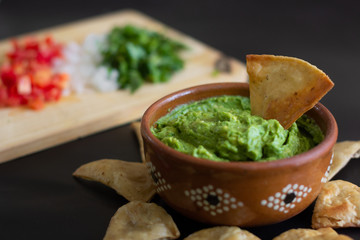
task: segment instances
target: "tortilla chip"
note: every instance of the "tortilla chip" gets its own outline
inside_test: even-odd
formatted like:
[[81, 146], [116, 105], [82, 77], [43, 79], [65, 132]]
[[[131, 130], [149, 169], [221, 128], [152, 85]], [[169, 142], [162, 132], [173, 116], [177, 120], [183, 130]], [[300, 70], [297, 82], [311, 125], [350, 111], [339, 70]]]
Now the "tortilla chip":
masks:
[[308, 229], [292, 229], [281, 234], [273, 239], [274, 240], [350, 240], [353, 239], [349, 237], [344, 235], [338, 235], [336, 231], [335, 231], [331, 228], [323, 228], [318, 230]]
[[144, 145], [141, 133], [141, 123], [140, 121], [136, 121], [136, 122], [131, 123], [131, 126], [135, 133], [137, 137], [139, 144], [140, 151], [141, 157], [142, 162], [145, 163], [147, 162], [145, 160]]
[[162, 208], [154, 203], [146, 203], [135, 201], [127, 204], [119, 208], [111, 220], [105, 235], [104, 240], [120, 240], [118, 239], [126, 240], [145, 239], [149, 240], [168, 239], [177, 239], [180, 235], [179, 231], [171, 216]]
[[230, 227], [224, 226], [219, 226], [201, 230], [194, 233], [185, 238], [184, 240], [259, 240], [261, 239], [257, 237], [251, 233], [245, 230], [240, 229], [239, 227], [229, 226]]
[[347, 227], [360, 227], [360, 188], [357, 186], [349, 182], [341, 180], [336, 180], [325, 183], [316, 201], [312, 218], [312, 227], [316, 229], [319, 228], [330, 227], [334, 228]]
[[247, 71], [249, 75], [249, 81], [251, 110], [252, 114], [260, 116], [266, 119], [277, 119], [286, 130], [302, 115], [313, 107], [334, 85], [327, 75], [316, 67], [303, 60], [291, 57], [268, 55], [246, 55], [247, 65]]
[[119, 194], [131, 202], [136, 200], [145, 202], [150, 200], [155, 193], [155, 186], [146, 166], [142, 163], [131, 162], [109, 159], [104, 159], [88, 163], [81, 166], [73, 173], [73, 176], [85, 179], [87, 180], [100, 182], [114, 189]]
[[328, 180], [332, 179], [341, 169], [345, 167], [348, 162], [353, 158], [359, 158], [360, 156], [360, 141], [342, 141], [344, 142], [339, 142], [335, 144], [334, 149], [334, 153], [333, 162], [331, 166], [328, 178]]

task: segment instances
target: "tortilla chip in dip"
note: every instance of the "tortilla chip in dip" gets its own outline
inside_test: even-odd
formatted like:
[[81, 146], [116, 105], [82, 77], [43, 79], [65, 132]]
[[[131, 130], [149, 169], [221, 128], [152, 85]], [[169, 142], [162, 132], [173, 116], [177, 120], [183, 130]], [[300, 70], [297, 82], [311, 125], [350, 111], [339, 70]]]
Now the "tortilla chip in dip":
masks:
[[261, 239], [257, 237], [251, 233], [245, 230], [240, 229], [239, 227], [231, 226], [217, 226], [219, 227], [214, 227], [201, 230], [194, 233], [185, 238], [184, 240], [259, 240]]
[[305, 229], [299, 228], [301, 229], [292, 229], [285, 232], [274, 238], [273, 240], [349, 240], [353, 239], [349, 237], [344, 235], [338, 235], [336, 231], [335, 231], [331, 228], [324, 228], [316, 230], [310, 229]]
[[104, 240], [131, 240], [144, 239], [149, 240], [172, 239], [177, 239], [180, 235], [179, 231], [172, 218], [164, 209], [154, 203], [146, 203], [137, 201], [133, 201], [119, 208], [111, 220], [105, 235]]
[[360, 227], [360, 188], [356, 185], [346, 181], [340, 180], [336, 180], [325, 183], [316, 201], [312, 218], [312, 227], [316, 229], [320, 228], [329, 227], [335, 228], [346, 227]]
[[109, 187], [113, 188], [116, 192], [125, 198], [130, 201], [135, 201], [135, 200], [147, 202], [152, 198], [156, 191], [152, 178], [145, 164], [141, 163], [124, 161], [111, 159], [102, 159], [85, 164], [79, 167], [73, 174], [73, 176], [92, 181], [96, 181], [104, 184]]
[[249, 82], [251, 109], [252, 114], [257, 115], [266, 119], [277, 119], [286, 130], [302, 115], [311, 108], [333, 87], [333, 83], [326, 74], [316, 67], [301, 59], [291, 57], [268, 55], [247, 55], [246, 58], [247, 71], [249, 75]]
[[360, 156], [360, 141], [342, 141], [344, 142], [339, 142], [335, 144], [334, 149], [334, 154], [333, 161], [331, 165], [330, 170], [328, 177], [329, 180], [333, 178], [341, 169], [345, 167], [348, 162], [353, 158], [359, 158]]

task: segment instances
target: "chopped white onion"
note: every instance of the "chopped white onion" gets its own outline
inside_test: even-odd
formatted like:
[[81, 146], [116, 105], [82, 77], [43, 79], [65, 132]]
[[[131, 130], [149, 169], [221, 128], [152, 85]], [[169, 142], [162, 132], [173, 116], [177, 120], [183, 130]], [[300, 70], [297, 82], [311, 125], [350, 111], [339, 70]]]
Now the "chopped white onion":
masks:
[[83, 43], [81, 45], [72, 41], [63, 47], [63, 59], [57, 59], [54, 63], [54, 71], [66, 73], [69, 75], [69, 83], [68, 88], [64, 90], [63, 95], [67, 95], [72, 92], [77, 94], [96, 90], [96, 91], [105, 92], [116, 91], [118, 87], [117, 79], [119, 74], [117, 70], [109, 70], [105, 67], [100, 65], [102, 61], [101, 51], [106, 47], [106, 35], [94, 35], [92, 34], [87, 36]]

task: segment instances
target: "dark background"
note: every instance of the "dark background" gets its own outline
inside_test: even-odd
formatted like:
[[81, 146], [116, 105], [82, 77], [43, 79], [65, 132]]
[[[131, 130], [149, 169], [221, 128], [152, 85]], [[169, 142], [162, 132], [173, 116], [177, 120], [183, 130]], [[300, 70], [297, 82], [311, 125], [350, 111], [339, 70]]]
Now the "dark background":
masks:
[[[360, 140], [360, 103], [359, 99], [360, 79], [360, 4], [356, 1], [187, 1], [135, 1], [104, 0], [98, 1], [72, 0], [53, 1], [45, 0], [22, 1], [18, 0], [0, 0], [0, 40], [5, 38], [126, 8], [136, 9], [158, 20], [223, 52], [244, 62], [246, 54], [272, 54], [298, 57], [315, 65], [329, 75], [336, 85], [321, 101], [333, 114], [337, 120], [339, 128], [339, 141], [348, 140]], [[114, 212], [127, 201], [102, 185], [75, 180], [70, 174], [81, 164], [103, 158], [115, 158], [138, 162], [140, 158], [136, 139], [128, 124], [119, 127], [9, 162], [0, 165], [0, 239], [102, 239], [110, 219]], [[309, 227], [313, 205], [293, 219], [275, 225], [248, 229], [263, 239], [270, 239], [289, 228]], [[195, 231], [208, 226], [194, 222], [177, 214], [170, 209], [159, 199], [155, 197], [155, 201], [165, 207], [172, 215], [182, 234], [182, 238]], [[344, 179], [360, 185], [359, 167], [360, 161], [354, 159], [336, 178]], [[338, 229], [338, 231], [360, 239], [360, 229]]]

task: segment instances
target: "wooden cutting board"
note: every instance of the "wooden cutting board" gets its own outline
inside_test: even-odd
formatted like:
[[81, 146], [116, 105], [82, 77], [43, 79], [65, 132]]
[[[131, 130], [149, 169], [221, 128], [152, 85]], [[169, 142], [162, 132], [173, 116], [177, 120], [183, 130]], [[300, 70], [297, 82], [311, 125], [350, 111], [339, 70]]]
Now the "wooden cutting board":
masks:
[[[174, 91], [195, 85], [219, 82], [243, 82], [247, 80], [247, 74], [244, 64], [234, 59], [229, 60], [232, 69], [231, 73], [222, 73], [216, 76], [212, 76], [215, 61], [222, 55], [222, 53], [167, 26], [138, 12], [131, 10], [125, 10], [118, 12], [32, 33], [26, 34], [40, 37], [51, 34], [55, 40], [64, 43], [72, 41], [81, 42], [89, 33], [105, 33], [110, 31], [112, 27], [131, 24], [160, 32], [187, 45], [191, 48], [183, 54], [185, 61], [185, 69], [173, 76], [169, 83], [159, 84], [146, 84], [133, 94], [125, 90], [121, 90], [110, 93], [96, 93], [77, 95], [62, 98], [60, 102], [49, 104], [42, 111], [35, 111], [22, 108], [12, 108], [0, 109], [0, 163], [10, 160], [72, 140], [82, 137], [141, 118], [144, 111], [155, 101], [161, 97]], [[2, 40], [0, 44], [0, 59], [10, 47], [9, 40]]]

